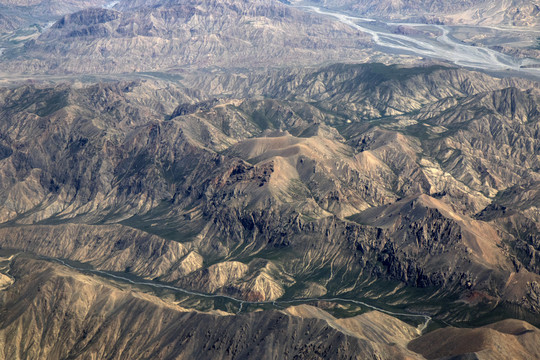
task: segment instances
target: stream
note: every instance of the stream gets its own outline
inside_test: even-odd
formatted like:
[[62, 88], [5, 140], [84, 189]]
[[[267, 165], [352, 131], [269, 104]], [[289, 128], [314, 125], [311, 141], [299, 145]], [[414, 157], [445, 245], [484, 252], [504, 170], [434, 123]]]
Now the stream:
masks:
[[225, 299], [238, 304], [239, 308], [237, 314], [241, 313], [245, 304], [260, 305], [271, 305], [277, 309], [281, 309], [280, 305], [289, 305], [297, 303], [317, 301], [340, 302], [353, 303], [359, 305], [393, 316], [412, 318], [419, 318], [424, 320], [422, 324], [418, 328], [421, 333], [426, 329], [432, 319], [429, 315], [397, 312], [392, 312], [358, 300], [335, 297], [329, 298], [307, 298], [288, 300], [264, 301], [259, 302], [255, 301], [248, 301], [239, 299], [225, 295], [203, 293], [169, 285], [148, 281], [135, 281], [131, 279], [104, 271], [92, 269], [79, 268], [67, 263], [60, 259], [52, 259], [65, 266], [80, 272], [89, 272], [127, 282], [134, 285], [140, 285], [170, 290], [196, 296], [208, 298], [218, 298]]

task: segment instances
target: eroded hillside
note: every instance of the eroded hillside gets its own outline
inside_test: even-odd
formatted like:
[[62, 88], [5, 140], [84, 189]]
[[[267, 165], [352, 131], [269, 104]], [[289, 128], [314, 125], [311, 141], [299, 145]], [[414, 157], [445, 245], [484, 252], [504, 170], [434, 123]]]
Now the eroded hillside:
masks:
[[[305, 297], [369, 298], [457, 323], [475, 321], [493, 313], [501, 317], [510, 310], [515, 318], [536, 319], [540, 310], [535, 231], [524, 236], [515, 229], [522, 221], [532, 228], [539, 226], [534, 194], [538, 181], [539, 122], [538, 91], [533, 83], [493, 79], [477, 73], [441, 67], [405, 68], [377, 65], [340, 65], [289, 74], [269, 72], [266, 83], [250, 86], [260, 75], [185, 79], [185, 84], [204, 90], [198, 93], [166, 82], [121, 82], [87, 86], [26, 86], [2, 90], [1, 190], [2, 248], [17, 249], [49, 257], [76, 260], [100, 270], [124, 272], [203, 293], [222, 294], [254, 302]], [[516, 190], [522, 197], [533, 196], [529, 202], [512, 203]], [[237, 89], [227, 97], [215, 98], [215, 92], [228, 93], [227, 87]], [[408, 301], [415, 294], [414, 306]]]

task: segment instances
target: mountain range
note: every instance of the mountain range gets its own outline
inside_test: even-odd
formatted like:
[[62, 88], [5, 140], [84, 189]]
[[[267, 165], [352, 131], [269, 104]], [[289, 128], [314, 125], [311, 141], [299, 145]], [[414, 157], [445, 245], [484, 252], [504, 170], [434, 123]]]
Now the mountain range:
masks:
[[[535, 4], [479, 2], [436, 2], [429, 6], [420, 2], [328, 2], [312, 4], [271, 1], [124, 0], [117, 2], [1, 2], [0, 151], [0, 357], [12, 359], [184, 359], [188, 358], [335, 359], [539, 359], [540, 313], [540, 89], [532, 67], [499, 72], [467, 69], [439, 60], [388, 52], [370, 31], [388, 26], [383, 20], [368, 19], [369, 29], [354, 25], [353, 17], [325, 15], [303, 5], [316, 5], [358, 16], [424, 22], [425, 34], [408, 34], [413, 41], [445, 28], [428, 22], [474, 24], [535, 28]], [[461, 14], [476, 8], [474, 17]]]
[[[454, 324], [476, 324], [508, 316], [539, 323], [540, 295], [538, 268], [538, 150], [538, 91], [535, 84], [522, 80], [501, 80], [472, 72], [438, 66], [415, 68], [369, 64], [365, 65], [337, 65], [294, 72], [277, 70], [266, 73], [213, 75], [186, 77], [184, 87], [155, 80], [84, 85], [28, 86], [4, 89], [1, 97], [2, 135], [1, 185], [2, 247], [50, 258], [66, 259], [90, 265], [95, 269], [165, 283], [200, 294], [219, 294], [252, 303], [291, 299], [360, 298], [413, 314], [428, 314], [436, 320]], [[230, 302], [221, 311], [234, 311]], [[186, 90], [197, 83], [198, 92]], [[221, 307], [214, 302], [204, 307]]]
[[267, 1], [187, 1], [148, 3], [127, 2], [117, 5], [118, 9], [92, 8], [64, 16], [49, 29], [24, 45], [24, 49], [18, 48], [6, 52], [5, 71], [60, 74], [71, 73], [113, 73], [159, 71], [195, 67], [263, 67], [270, 63], [277, 66], [282, 65], [319, 62], [344, 58], [361, 59], [371, 56], [365, 50], [370, 37], [341, 23], [285, 6], [277, 0]]

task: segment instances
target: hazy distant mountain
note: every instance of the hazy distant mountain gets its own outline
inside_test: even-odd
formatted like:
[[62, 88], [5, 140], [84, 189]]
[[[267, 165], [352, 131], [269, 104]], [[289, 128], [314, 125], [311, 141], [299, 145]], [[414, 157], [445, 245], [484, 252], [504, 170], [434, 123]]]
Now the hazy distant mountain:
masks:
[[42, 16], [53, 15], [61, 15], [82, 9], [94, 6], [101, 6], [108, 2], [104, 0], [63, 0], [59, 1], [43, 0], [0, 0], [0, 5], [13, 8], [19, 8], [19, 9], [37, 13], [39, 11]]
[[107, 0], [64, 0], [60, 1], [42, 0], [28, 0], [24, 1], [12, 0], [0, 0], [0, 33], [8, 31], [18, 30], [36, 24], [42, 26], [47, 24], [48, 22], [55, 21], [63, 15], [91, 7], [100, 7], [106, 4]]
[[25, 45], [23, 51], [6, 52], [6, 68], [18, 72], [45, 73], [90, 73], [148, 71], [194, 67], [209, 67], [214, 66], [237, 67], [253, 66], [260, 67], [271, 65], [276, 66], [320, 63], [327, 60], [349, 59], [365, 60], [372, 56], [364, 50], [370, 41], [369, 36], [341, 23], [286, 6], [277, 1], [198, 1], [192, 0], [160, 3], [126, 7], [118, 5], [119, 10], [92, 8], [68, 15], [61, 19], [37, 38]]
[[[86, 8], [90, 3], [77, 4], [84, 9], [63, 16], [53, 15], [55, 9], [35, 10], [48, 16], [48, 20], [31, 20], [39, 24], [0, 38], [2, 73], [5, 77], [17, 74], [100, 74], [160, 71], [174, 72], [206, 68], [255, 68], [312, 65], [319, 65], [334, 61], [349, 62], [420, 63], [423, 57], [453, 62], [487, 70], [523, 72], [525, 68], [538, 66], [534, 34], [525, 29], [537, 25], [536, 7], [517, 11], [512, 21], [488, 16], [488, 10], [475, 10], [473, 15], [457, 12], [454, 4], [431, 10], [429, 6], [421, 3], [378, 3], [365, 9], [354, 9], [358, 4], [321, 4], [334, 9], [375, 17], [427, 23], [454, 23], [511, 24], [523, 27], [509, 31], [493, 29], [488, 31], [474, 27], [445, 29], [434, 27], [413, 29], [409, 26], [371, 22], [368, 28], [359, 27], [341, 15], [327, 16], [300, 7], [287, 5], [277, 0], [265, 1], [228, 0], [224, 1], [202, 1], [198, 0], [170, 1], [157, 0], [152, 2], [124, 1]], [[14, 29], [24, 16], [13, 7], [4, 14], [14, 13], [0, 24], [6, 30]], [[442, 36], [441, 31], [448, 31], [450, 37]]]

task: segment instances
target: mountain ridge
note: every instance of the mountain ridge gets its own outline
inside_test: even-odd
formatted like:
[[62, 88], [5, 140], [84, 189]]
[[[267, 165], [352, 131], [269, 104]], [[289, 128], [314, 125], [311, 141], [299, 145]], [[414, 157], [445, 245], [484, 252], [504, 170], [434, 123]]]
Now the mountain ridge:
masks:
[[[539, 310], [534, 283], [539, 283], [532, 250], [524, 250], [535, 241], [520, 238], [505, 220], [476, 216], [496, 202], [495, 194], [528, 181], [538, 181], [536, 172], [525, 169], [535, 163], [535, 128], [539, 114], [536, 106], [537, 90], [524, 80], [511, 83], [522, 89], [507, 87], [508, 81], [486, 79], [482, 85], [470, 86], [476, 73], [444, 68], [403, 69], [371, 65], [341, 65], [300, 72], [293, 77], [276, 77], [246, 92], [234, 80], [226, 86], [237, 86], [238, 93], [212, 101], [215, 89], [199, 85], [200, 93], [175, 85], [149, 81], [114, 83], [82, 87], [25, 87], [3, 90], [2, 109], [6, 136], [2, 140], [2, 183], [3, 247], [16, 249], [23, 238], [32, 240], [19, 248], [39, 254], [86, 262], [100, 270], [124, 271], [152, 280], [166, 281], [191, 290], [259, 301], [316, 293], [355, 296], [372, 292], [374, 278], [388, 281], [387, 295], [400, 305], [411, 291], [423, 291], [419, 304], [440, 288], [438, 301], [449, 302], [448, 298], [464, 298], [464, 303], [450, 303], [454, 307], [468, 306], [468, 294], [481, 293], [486, 301], [471, 305], [485, 307], [477, 316], [483, 316], [500, 303], [534, 313]], [[403, 107], [410, 95], [406, 88], [420, 83], [417, 99], [396, 113], [382, 106], [389, 95]], [[437, 306], [440, 318], [457, 323], [474, 320], [463, 308], [453, 313]], [[88, 232], [83, 243], [97, 246], [72, 251], [71, 233]], [[359, 104], [378, 104], [371, 115], [357, 111]], [[52, 159], [78, 165], [68, 172]], [[274, 94], [272, 98], [260, 98], [260, 94]], [[324, 90], [318, 80], [327, 78]], [[349, 278], [342, 286], [339, 276]], [[138, 240], [123, 241], [126, 235]], [[391, 289], [403, 287], [396, 295]]]

